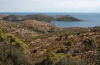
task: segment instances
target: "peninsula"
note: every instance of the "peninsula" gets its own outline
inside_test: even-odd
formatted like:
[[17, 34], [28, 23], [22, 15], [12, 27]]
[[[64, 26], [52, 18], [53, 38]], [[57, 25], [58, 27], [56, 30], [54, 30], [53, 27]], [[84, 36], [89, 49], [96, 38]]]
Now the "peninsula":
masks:
[[32, 15], [27, 15], [23, 16], [15, 15], [9, 15], [4, 17], [3, 20], [12, 21], [16, 21], [14, 22], [21, 21], [31, 20], [44, 21], [49, 22], [53, 20], [64, 21], [82, 21], [82, 20], [74, 17], [70, 15], [62, 15], [50, 16], [43, 14], [34, 14]]

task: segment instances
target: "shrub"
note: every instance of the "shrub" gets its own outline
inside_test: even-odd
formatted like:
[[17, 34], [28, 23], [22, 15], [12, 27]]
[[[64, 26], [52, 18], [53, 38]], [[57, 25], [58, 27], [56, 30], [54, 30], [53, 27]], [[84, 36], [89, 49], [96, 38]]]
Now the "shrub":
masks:
[[65, 56], [67, 57], [65, 57], [55, 64], [58, 65], [87, 65], [84, 61], [80, 60], [76, 60], [69, 54], [67, 55]]
[[69, 41], [64, 43], [64, 44], [68, 46], [72, 46], [73, 44], [73, 43], [70, 39]]
[[51, 53], [47, 53], [49, 54], [43, 59], [44, 60], [39, 63], [35, 65], [55, 65], [58, 61], [64, 57], [65, 57], [65, 55], [61, 53], [56, 54], [52, 52], [49, 52]]
[[30, 64], [29, 59], [26, 53], [25, 54], [22, 48], [18, 48], [14, 46], [13, 45], [13, 44], [5, 42], [1, 42], [0, 45], [0, 65], [30, 65], [31, 63]]
[[57, 53], [64, 53], [68, 50], [64, 47], [61, 47], [60, 50], [57, 51]]
[[0, 29], [0, 65], [31, 65], [31, 64], [28, 57], [29, 51], [28, 50], [28, 46], [19, 39], [12, 34], [6, 33], [4, 34]]
[[0, 33], [1, 31], [0, 35], [1, 33], [0, 37], [0, 41], [4, 41], [8, 42], [12, 44], [18, 48], [19, 47], [23, 49], [26, 53], [29, 53], [27, 49], [29, 47], [19, 39], [12, 34], [8, 33], [6, 33], [4, 34], [1, 30]]
[[3, 32], [0, 28], [0, 34], [4, 33]]
[[56, 53], [50, 52], [43, 61], [35, 65], [86, 65], [86, 63], [84, 61], [80, 60], [76, 60], [70, 55], [66, 55], [62, 53], [54, 54]]
[[96, 38], [90, 38], [86, 40], [83, 42], [89, 45], [93, 48], [99, 47], [98, 46], [98, 44]]

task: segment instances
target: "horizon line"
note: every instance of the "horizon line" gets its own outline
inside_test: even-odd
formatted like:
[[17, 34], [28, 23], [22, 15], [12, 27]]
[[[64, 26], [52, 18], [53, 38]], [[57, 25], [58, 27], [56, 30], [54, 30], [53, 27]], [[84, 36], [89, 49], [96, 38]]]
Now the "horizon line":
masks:
[[100, 13], [100, 12], [0, 12], [1, 13]]

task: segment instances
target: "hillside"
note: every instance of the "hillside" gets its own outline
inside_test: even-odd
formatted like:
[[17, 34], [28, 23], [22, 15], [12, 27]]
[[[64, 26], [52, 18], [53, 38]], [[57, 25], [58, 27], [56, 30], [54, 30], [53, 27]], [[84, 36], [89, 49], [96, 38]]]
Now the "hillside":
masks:
[[[26, 20], [24, 20], [18, 17], [18, 22], [11, 22], [13, 21], [11, 18], [11, 21], [3, 20], [3, 19], [1, 16], [0, 23], [0, 43], [1, 47], [0, 52], [1, 50], [3, 54], [3, 51], [6, 52], [10, 59], [6, 60], [5, 59], [6, 63], [5, 65], [8, 65], [9, 62], [9, 65], [44, 65], [100, 65], [100, 61], [99, 57], [100, 53], [99, 54], [100, 42], [100, 27], [83, 28], [79, 27], [65, 28], [61, 28], [57, 27], [50, 23], [43, 21], [39, 21], [31, 19], [27, 20], [25, 17]], [[9, 56], [9, 54], [6, 50], [2, 50], [3, 47], [4, 49], [10, 48], [10, 50], [13, 48], [11, 56]], [[22, 50], [29, 50], [27, 51], [31, 54], [30, 55], [24, 54], [24, 51]], [[0, 58], [0, 65], [4, 65], [5, 62]], [[23, 45], [25, 44], [28, 48], [24, 49]], [[60, 16], [56, 16], [56, 17], [53, 18], [57, 19], [55, 18], [60, 18]], [[20, 53], [19, 54], [13, 51], [18, 50], [16, 51]], [[6, 43], [10, 43], [11, 45], [11, 46], [8, 44]], [[2, 59], [6, 57], [4, 55]], [[23, 62], [19, 64], [16, 64], [20, 62]], [[17, 58], [21, 58], [21, 60], [20, 60]], [[7, 17], [5, 14], [4, 17]], [[16, 55], [12, 54], [15, 53], [16, 53]], [[20, 56], [23, 55], [23, 58]], [[13, 60], [16, 59], [19, 61]], [[3, 43], [5, 43], [4, 46], [3, 45]], [[29, 60], [26, 60], [27, 58]], [[27, 63], [24, 62], [28, 61], [27, 62]], [[20, 23], [19, 20], [19, 19], [20, 19]], [[22, 53], [20, 52], [23, 51]], [[69, 15], [68, 17], [70, 17]], [[1, 55], [3, 55], [2, 53]], [[8, 58], [7, 56], [6, 58]], [[25, 60], [23, 60], [24, 58]]]
[[[12, 22], [8, 21], [10, 22], [4, 20], [0, 20], [0, 27], [4, 32], [8, 32], [13, 34], [20, 38], [22, 38], [22, 40], [27, 41], [30, 37], [30, 39], [36, 36], [42, 35], [42, 34], [46, 33], [50, 33], [57, 30], [61, 30], [59, 28], [51, 24], [46, 22], [42, 22], [34, 20], [30, 20], [18, 22]], [[29, 41], [28, 40], [28, 42], [29, 42]]]

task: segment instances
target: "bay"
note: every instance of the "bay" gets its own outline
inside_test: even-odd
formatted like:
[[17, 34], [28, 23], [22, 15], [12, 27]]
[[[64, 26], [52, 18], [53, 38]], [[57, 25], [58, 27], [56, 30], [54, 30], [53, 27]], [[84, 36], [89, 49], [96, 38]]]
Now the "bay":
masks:
[[67, 14], [80, 19], [84, 21], [51, 21], [51, 23], [61, 28], [75, 27], [86, 27], [84, 28], [93, 27], [100, 26], [100, 13], [67, 13]]
[[62, 13], [48, 12], [0, 12], [0, 14], [4, 14], [13, 15], [13, 14], [22, 16], [36, 14], [45, 14], [49, 16], [62, 15], [71, 15], [72, 16], [80, 19], [84, 21], [49, 21], [56, 26], [60, 27], [61, 28], [75, 27], [87, 27], [85, 28], [90, 27], [100, 26], [100, 13]]

